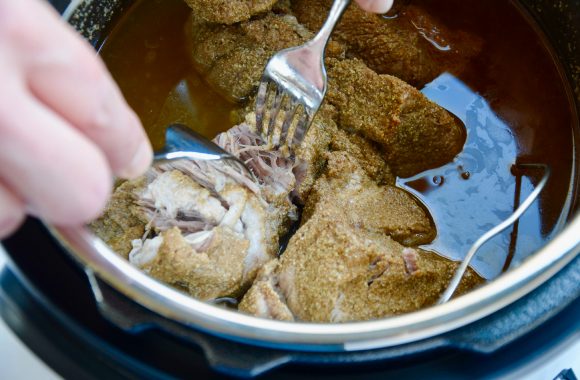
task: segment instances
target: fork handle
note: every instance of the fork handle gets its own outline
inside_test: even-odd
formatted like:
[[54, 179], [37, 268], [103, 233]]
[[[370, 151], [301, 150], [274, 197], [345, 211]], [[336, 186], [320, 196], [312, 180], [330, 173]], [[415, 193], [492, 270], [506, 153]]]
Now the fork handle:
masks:
[[351, 2], [351, 0], [335, 0], [333, 4], [328, 17], [324, 24], [318, 33], [312, 41], [312, 45], [321, 45], [320, 47], [324, 50], [334, 29], [336, 25], [340, 20], [342, 16]]

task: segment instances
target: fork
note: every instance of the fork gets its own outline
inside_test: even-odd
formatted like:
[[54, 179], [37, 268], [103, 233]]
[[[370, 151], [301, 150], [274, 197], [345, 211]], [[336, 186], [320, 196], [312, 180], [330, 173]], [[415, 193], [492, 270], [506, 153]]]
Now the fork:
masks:
[[257, 182], [256, 177], [243, 161], [223, 149], [214, 143], [185, 125], [177, 124], [172, 124], [166, 130], [166, 139], [164, 147], [161, 150], [154, 153], [154, 162], [157, 163], [182, 159], [209, 161], [216, 161], [220, 160], [240, 170], [243, 174]]
[[[268, 141], [272, 142], [277, 146], [284, 146], [287, 142], [288, 148], [298, 147], [302, 142], [324, 98], [327, 88], [327, 75], [324, 63], [324, 55], [327, 44], [335, 26], [352, 0], [335, 0], [333, 4], [328, 17], [318, 34], [311, 40], [301, 46], [282, 50], [275, 54], [268, 62], [262, 76], [255, 104], [256, 122], [257, 131]], [[285, 114], [277, 141], [275, 140], [276, 124], [280, 111], [283, 105]], [[264, 130], [264, 122], [267, 111], [268, 100], [272, 97], [268, 128]], [[288, 139], [295, 117], [303, 107], [301, 114], [297, 119], [292, 137]]]

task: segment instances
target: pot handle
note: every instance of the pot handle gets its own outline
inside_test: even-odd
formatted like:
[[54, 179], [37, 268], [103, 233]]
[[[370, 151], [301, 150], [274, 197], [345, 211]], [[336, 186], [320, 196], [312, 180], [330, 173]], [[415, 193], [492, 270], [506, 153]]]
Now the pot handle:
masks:
[[158, 329], [192, 343], [201, 348], [210, 367], [217, 371], [232, 376], [244, 378], [252, 378], [292, 361], [293, 359], [290, 353], [274, 349], [258, 347], [223, 339], [195, 329], [195, 327], [187, 327], [162, 317], [150, 311], [117, 292], [106, 283], [98, 278], [91, 269], [85, 269], [90, 285], [95, 298], [98, 310], [102, 316], [117, 327], [131, 334], [137, 334], [150, 329]]

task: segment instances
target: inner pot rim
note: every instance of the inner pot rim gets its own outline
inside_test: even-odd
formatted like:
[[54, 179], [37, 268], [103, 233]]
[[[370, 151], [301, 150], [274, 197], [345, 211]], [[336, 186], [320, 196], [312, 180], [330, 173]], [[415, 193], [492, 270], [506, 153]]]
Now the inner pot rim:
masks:
[[[442, 305], [435, 306], [415, 312], [379, 320], [333, 324], [286, 322], [264, 319], [228, 310], [197, 300], [154, 279], [132, 266], [86, 229], [48, 228], [66, 247], [68, 253], [80, 262], [87, 272], [94, 273], [119, 292], [156, 313], [194, 328], [242, 342], [256, 345], [306, 351], [356, 351], [394, 346], [429, 338], [461, 327], [491, 314], [516, 301], [542, 284], [573, 260], [580, 251], [580, 214], [577, 214], [555, 238], [518, 267], [476, 290]], [[92, 1], [74, 0], [64, 14], [67, 20], [76, 14], [81, 5], [89, 5]], [[575, 168], [570, 175], [575, 175]]]
[[577, 231], [580, 231], [580, 215], [577, 215], [559, 235], [518, 267], [483, 286], [445, 304], [434, 306], [415, 312], [378, 320], [335, 324], [321, 323], [286, 322], [260, 318], [229, 310], [197, 300], [156, 280], [132, 265], [114, 252], [102, 241], [86, 228], [47, 227], [63, 243], [68, 253], [78, 260], [87, 271], [93, 273], [124, 295], [150, 310], [164, 317], [212, 334], [254, 345], [306, 351], [356, 351], [394, 346], [429, 338], [459, 328], [493, 313], [516, 301], [541, 285], [574, 259], [580, 252], [580, 244]]

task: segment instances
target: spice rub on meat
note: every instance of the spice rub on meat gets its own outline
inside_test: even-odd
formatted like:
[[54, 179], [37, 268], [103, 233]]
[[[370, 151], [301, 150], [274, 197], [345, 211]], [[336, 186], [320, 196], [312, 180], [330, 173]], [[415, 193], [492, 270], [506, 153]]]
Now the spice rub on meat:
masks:
[[343, 129], [356, 132], [379, 145], [386, 155], [386, 160], [397, 175], [407, 177], [449, 162], [461, 151], [466, 137], [463, 125], [447, 111], [429, 100], [416, 89], [397, 78], [389, 75], [379, 75], [365, 65], [361, 60], [328, 60], [328, 68], [329, 84], [326, 101], [338, 110], [337, 124]]
[[395, 185], [395, 177], [385, 158], [385, 155], [377, 144], [355, 133], [350, 133], [341, 129], [339, 129], [334, 132], [329, 148], [330, 151], [337, 151], [346, 152], [350, 158], [356, 161], [357, 163], [375, 183], [383, 185], [386, 184]]
[[[331, 45], [327, 61], [329, 86], [325, 104], [333, 106], [334, 110], [329, 117], [342, 129], [352, 135], [352, 132], [379, 147], [396, 175], [407, 177], [451, 161], [461, 149], [465, 140], [463, 125], [444, 109], [429, 100], [413, 87], [393, 76], [380, 75], [365, 65], [363, 61], [355, 59], [343, 59], [342, 45]], [[193, 17], [189, 28], [192, 57], [195, 66], [211, 85], [226, 97], [239, 101], [250, 98], [254, 94], [267, 60], [278, 50], [300, 44], [312, 37], [312, 33], [297, 22], [293, 16], [269, 13], [264, 16], [247, 22], [229, 26], [209, 24]]]
[[[186, 290], [195, 297], [206, 300], [229, 296], [240, 296], [249, 287], [259, 268], [278, 254], [279, 237], [287, 231], [292, 221], [297, 219], [296, 208], [290, 201], [290, 193], [295, 187], [294, 166], [293, 161], [282, 156], [279, 152], [261, 148], [265, 143], [246, 124], [242, 124], [216, 137], [216, 143], [247, 162], [258, 178], [257, 182], [223, 162], [197, 161], [182, 160], [164, 164], [150, 170], [144, 178], [124, 183], [116, 192], [102, 219], [92, 225], [95, 232], [113, 246], [134, 265], [149, 272], [153, 276], [174, 286]], [[111, 215], [125, 211], [139, 212], [137, 222], [130, 218], [110, 222]], [[132, 239], [132, 247], [115, 243], [118, 231], [131, 231], [122, 237]], [[133, 231], [135, 223], [139, 228]], [[123, 209], [115, 210], [119, 205]]]
[[[445, 289], [456, 268], [456, 264], [429, 252], [403, 246], [386, 235], [367, 232], [335, 219], [335, 214], [324, 212], [310, 219], [292, 238], [286, 251], [280, 259], [271, 264], [276, 269], [262, 272], [253, 286], [246, 294], [239, 306], [239, 310], [266, 318], [320, 322], [342, 322], [375, 319], [414, 311], [433, 305]], [[458, 294], [464, 293], [483, 282], [471, 269], [463, 279]]]
[[[279, 260], [270, 263], [262, 269], [257, 279], [240, 304], [239, 310], [267, 318], [321, 322], [339, 322], [374, 319], [413, 311], [434, 304], [446, 287], [456, 268], [457, 264], [411, 246], [428, 241], [434, 236], [434, 230], [425, 212], [410, 195], [390, 186], [380, 187], [373, 183], [351, 157], [343, 152], [331, 153], [326, 173], [318, 180], [306, 205], [304, 224], [291, 239], [285, 252]], [[479, 285], [483, 280], [470, 270], [461, 283], [460, 293]]]
[[230, 24], [248, 20], [254, 15], [270, 10], [278, 0], [184, 0], [192, 9], [197, 16], [211, 23]]
[[[241, 101], [250, 97], [257, 87], [263, 70], [269, 58], [279, 50], [299, 45], [312, 38], [314, 34], [296, 21], [294, 16], [286, 14], [276, 14], [271, 12], [262, 17], [233, 25], [221, 25], [208, 23], [193, 14], [187, 27], [189, 48], [194, 66], [219, 93], [234, 101]], [[327, 54], [332, 57], [337, 57], [343, 55], [343, 47], [336, 43], [330, 43], [328, 49]]]
[[124, 182], [116, 188], [102, 216], [91, 224], [91, 228], [116, 252], [127, 258], [132, 247], [131, 243], [133, 240], [141, 238], [144, 234], [148, 220], [145, 210], [137, 204], [138, 197], [138, 193], [145, 185], [145, 178], [139, 179], [141, 180]]
[[[372, 14], [364, 11], [354, 4], [348, 8], [333, 34], [333, 39], [345, 45], [348, 56], [360, 58], [377, 73], [393, 75], [417, 87], [422, 87], [444, 72], [460, 73], [470, 60], [481, 51], [482, 43], [479, 38], [465, 32], [450, 29], [418, 6], [395, 3], [396, 9], [391, 12], [397, 15], [386, 20], [382, 15]], [[332, 4], [332, 0], [293, 0], [291, 6], [293, 12], [299, 21], [311, 30], [317, 30], [321, 27]]]
[[306, 222], [311, 218], [322, 212], [330, 210], [340, 210], [337, 219], [358, 229], [365, 230], [372, 233], [385, 234], [404, 245], [415, 246], [428, 243], [433, 240], [436, 234], [435, 228], [426, 211], [412, 195], [394, 186], [388, 185], [379, 185], [369, 177], [356, 160], [346, 152], [337, 151], [328, 154], [327, 167], [323, 174], [316, 182], [311, 191], [302, 215], [302, 222]]

